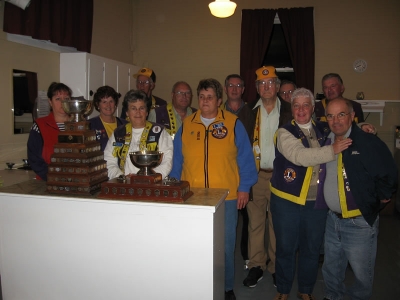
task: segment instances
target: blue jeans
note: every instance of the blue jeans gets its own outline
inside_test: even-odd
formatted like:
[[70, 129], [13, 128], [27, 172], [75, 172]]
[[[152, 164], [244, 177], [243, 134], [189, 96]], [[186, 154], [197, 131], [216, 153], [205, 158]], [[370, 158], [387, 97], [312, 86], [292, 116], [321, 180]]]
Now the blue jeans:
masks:
[[[322, 272], [325, 284], [325, 297], [332, 300], [340, 300], [347, 294], [352, 299], [366, 300], [371, 298], [374, 274], [374, 270], [377, 247], [377, 237], [379, 229], [379, 216], [371, 227], [362, 216], [348, 219], [339, 219], [333, 212], [329, 211], [326, 224], [325, 241], [325, 254]], [[346, 268], [349, 261], [356, 279], [353, 285], [347, 289], [344, 284]]]
[[234, 275], [235, 271], [234, 264], [235, 253], [236, 233], [237, 223], [238, 219], [237, 200], [226, 200], [225, 203], [225, 291], [233, 290], [234, 284]]
[[323, 239], [327, 214], [327, 209], [314, 209], [315, 201], [306, 201], [306, 205], [300, 205], [279, 197], [272, 193], [271, 198], [271, 210], [276, 239], [276, 264], [275, 268], [276, 274], [277, 289], [279, 293], [289, 294], [291, 290], [296, 270], [296, 255], [298, 252], [298, 290], [300, 293], [311, 294], [317, 279], [320, 249]]

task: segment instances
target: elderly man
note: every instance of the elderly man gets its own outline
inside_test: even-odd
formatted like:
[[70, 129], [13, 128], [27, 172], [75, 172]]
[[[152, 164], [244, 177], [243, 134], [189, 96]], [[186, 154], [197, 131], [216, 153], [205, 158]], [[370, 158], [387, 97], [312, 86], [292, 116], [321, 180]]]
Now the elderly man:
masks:
[[[248, 134], [251, 143], [251, 136], [253, 135], [254, 125], [254, 119], [252, 116], [252, 111], [242, 98], [243, 93], [245, 89], [244, 82], [241, 76], [237, 74], [231, 74], [226, 77], [225, 81], [224, 90], [227, 96], [227, 100], [223, 105], [223, 109], [232, 113], [238, 116], [239, 120], [243, 123]], [[240, 210], [243, 219], [242, 226], [241, 245], [240, 243], [241, 252], [244, 262], [244, 268], [247, 269], [248, 267], [247, 265], [249, 261], [248, 254], [248, 216], [246, 207]], [[252, 197], [250, 193], [250, 200]]]
[[172, 103], [163, 106], [157, 107], [149, 112], [148, 121], [157, 123], [163, 125], [169, 134], [173, 137], [181, 126], [183, 121], [186, 117], [190, 115], [198, 109], [191, 107], [190, 106], [192, 99], [192, 90], [188, 83], [181, 81], [177, 81], [173, 86], [171, 95], [172, 99]]
[[[275, 236], [272, 223], [272, 216], [269, 207], [270, 197], [271, 193], [270, 188], [270, 180], [272, 176], [273, 168], [273, 162], [275, 158], [274, 135], [278, 127], [286, 123], [291, 120], [291, 107], [290, 103], [278, 100], [277, 93], [280, 87], [280, 81], [277, 77], [274, 66], [264, 66], [256, 70], [256, 88], [260, 98], [255, 104], [253, 111], [254, 126], [252, 135], [253, 153], [255, 157], [258, 172], [258, 181], [253, 187], [253, 200], [248, 203], [247, 208], [249, 219], [249, 271], [248, 276], [244, 279], [243, 284], [249, 287], [255, 287], [257, 282], [263, 278], [263, 273], [267, 268], [272, 275], [274, 286], [276, 286], [275, 275]], [[266, 215], [268, 209], [268, 230], [269, 234], [268, 249], [268, 258], [265, 249], [264, 242]], [[269, 262], [267, 267], [267, 257]]]
[[[325, 98], [320, 101], [316, 103], [314, 112], [317, 120], [322, 121], [326, 121], [325, 115], [325, 111], [326, 107], [330, 100], [342, 97], [345, 90], [344, 84], [342, 79], [339, 74], [334, 73], [330, 73], [323, 76], [322, 81], [322, 87]], [[353, 107], [355, 114], [355, 119], [354, 119], [356, 123], [360, 123], [364, 122], [364, 117], [361, 104], [353, 100], [349, 100]]]
[[[148, 68], [141, 68], [137, 73], [132, 76], [136, 79], [136, 88], [141, 91], [145, 93], [149, 100], [149, 104], [148, 111], [157, 107], [162, 106], [167, 104], [166, 101], [156, 96], [152, 95], [152, 91], [154, 90], [156, 82], [156, 74], [152, 69]], [[126, 113], [124, 109], [122, 109], [121, 118], [126, 118]]]
[[282, 80], [278, 94], [278, 95], [282, 101], [283, 100], [289, 103], [291, 102], [291, 96], [294, 91], [297, 87], [296, 86], [292, 81], [286, 80]]
[[[320, 177], [317, 198], [322, 197], [329, 209], [325, 232], [325, 257], [322, 269], [325, 286], [325, 299], [342, 299], [346, 296], [352, 299], [371, 299], [372, 292], [379, 225], [379, 211], [382, 206], [389, 201], [396, 189], [397, 181], [397, 170], [392, 155], [384, 142], [374, 135], [365, 133], [353, 123], [355, 115], [351, 102], [346, 99], [336, 99], [329, 102], [326, 109], [326, 117], [332, 133], [328, 136], [328, 144], [339, 140], [352, 139], [352, 146], [337, 155], [335, 160], [322, 166]], [[344, 283], [346, 267], [349, 261], [356, 279], [351, 287], [346, 288]]]
[[249, 140], [243, 125], [236, 116], [219, 108], [221, 104], [223, 91], [221, 84], [216, 79], [205, 79], [200, 81], [197, 90], [199, 102], [199, 110], [184, 120], [174, 139], [173, 167], [170, 177], [189, 181], [191, 187], [214, 188], [224, 188], [230, 190], [225, 202], [225, 300], [236, 300], [233, 290], [234, 284], [234, 255], [238, 214], [237, 210], [245, 207], [249, 200], [249, 193], [251, 186], [257, 181], [257, 173]]

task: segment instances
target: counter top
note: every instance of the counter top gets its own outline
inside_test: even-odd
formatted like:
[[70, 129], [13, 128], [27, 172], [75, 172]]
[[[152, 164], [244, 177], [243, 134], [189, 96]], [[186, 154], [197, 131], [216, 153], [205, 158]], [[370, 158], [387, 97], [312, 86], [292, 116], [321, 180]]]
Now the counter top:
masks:
[[[108, 201], [129, 202], [158, 203], [156, 204], [179, 205], [187, 205], [210, 206], [218, 206], [220, 201], [225, 199], [228, 193], [228, 189], [219, 189], [191, 188], [194, 194], [183, 203], [160, 202], [136, 199], [128, 200], [103, 199], [97, 198], [98, 193], [91, 195], [51, 194], [47, 192], [46, 186], [46, 182], [34, 179], [30, 179], [25, 181], [10, 185], [5, 185], [0, 188], [0, 193], [45, 196], [57, 198], [83, 199], [84, 200], [90, 199], [98, 201]], [[21, 172], [21, 175], [30, 176], [22, 173], [26, 171], [7, 170], [3, 171], [16, 172]], [[7, 178], [2, 175], [3, 179]]]
[[13, 170], [6, 169], [2, 169], [4, 170], [0, 170], [0, 181], [2, 182], [2, 186], [0, 183], [0, 190], [5, 187], [13, 185], [17, 183], [29, 180], [35, 178], [35, 173], [31, 170], [25, 170], [11, 169]]

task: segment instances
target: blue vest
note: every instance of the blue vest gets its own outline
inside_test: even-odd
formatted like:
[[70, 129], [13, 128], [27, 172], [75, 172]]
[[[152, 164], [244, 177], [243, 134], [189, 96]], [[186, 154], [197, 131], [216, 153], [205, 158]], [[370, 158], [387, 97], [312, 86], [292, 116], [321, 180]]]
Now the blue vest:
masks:
[[[305, 204], [311, 180], [313, 167], [306, 167], [295, 165], [284, 157], [278, 150], [275, 145], [275, 150], [274, 171], [271, 180], [271, 189], [273, 193], [280, 197], [296, 203], [303, 205]], [[293, 120], [282, 127], [299, 139], [306, 148], [310, 147], [307, 139], [300, 127]], [[313, 122], [312, 126], [316, 134], [319, 144], [323, 146], [330, 131], [327, 124], [319, 122], [315, 123]]]

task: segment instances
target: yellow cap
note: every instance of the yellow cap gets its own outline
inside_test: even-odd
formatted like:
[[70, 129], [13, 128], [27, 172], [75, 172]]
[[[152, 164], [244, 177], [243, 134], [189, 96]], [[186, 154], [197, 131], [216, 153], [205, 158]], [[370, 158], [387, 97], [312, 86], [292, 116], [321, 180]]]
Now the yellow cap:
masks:
[[264, 66], [256, 70], [256, 74], [257, 76], [256, 81], [267, 78], [276, 78], [278, 77], [275, 72], [275, 67], [271, 66]]
[[156, 76], [153, 70], [149, 68], [141, 68], [137, 73], [132, 76], [136, 79], [139, 75], [145, 76], [152, 79], [153, 82], [157, 81], [156, 80]]

